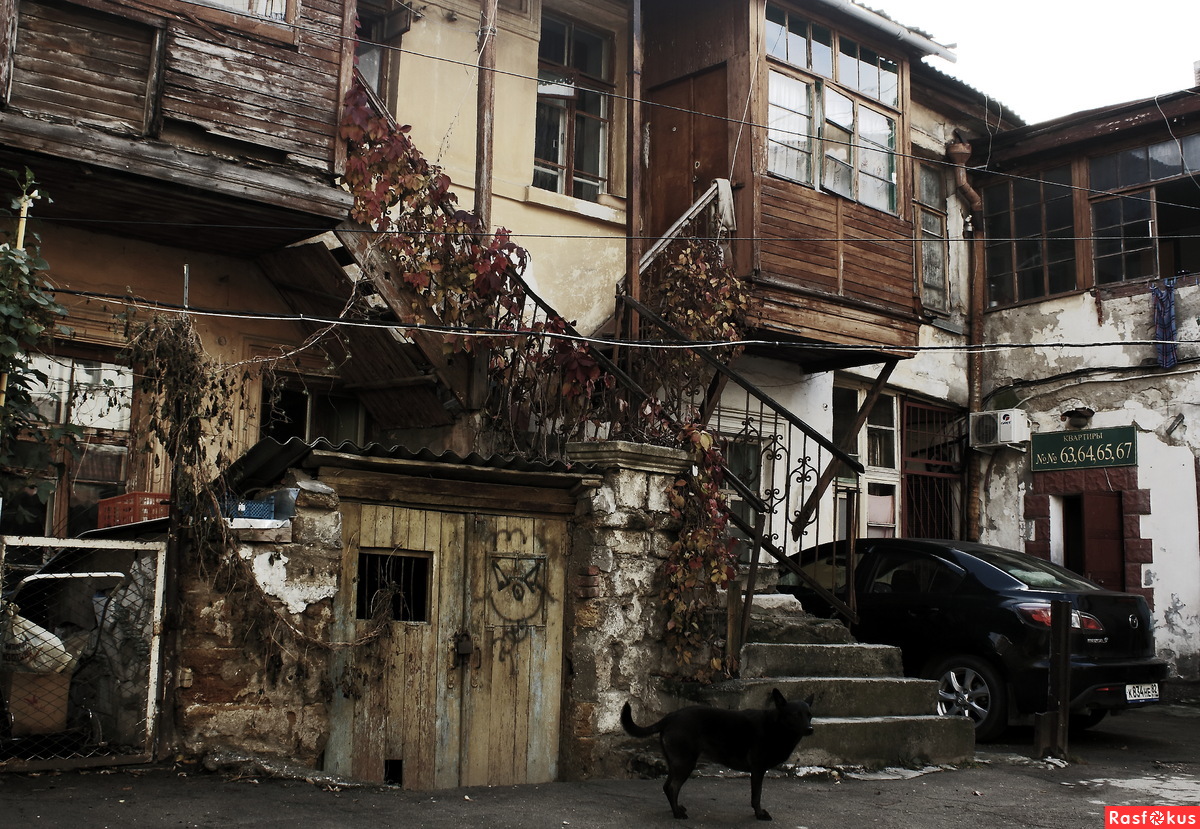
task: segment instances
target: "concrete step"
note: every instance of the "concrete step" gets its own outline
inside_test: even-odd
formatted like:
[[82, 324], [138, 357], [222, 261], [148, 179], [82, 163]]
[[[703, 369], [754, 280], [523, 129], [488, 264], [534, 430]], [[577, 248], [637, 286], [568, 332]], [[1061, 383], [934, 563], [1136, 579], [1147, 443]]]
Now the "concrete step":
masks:
[[753, 602], [747, 641], [769, 643], [802, 643], [825, 644], [850, 643], [854, 641], [847, 628], [841, 621], [821, 618], [806, 613], [797, 599], [789, 594], [755, 594]]
[[870, 677], [899, 676], [903, 673], [900, 649], [888, 646], [859, 644], [792, 644], [752, 642], [744, 645], [741, 651], [740, 675], [745, 678], [772, 677], [816, 677], [825, 676], [848, 677]]
[[803, 739], [791, 758], [794, 764], [809, 766], [863, 766], [869, 768], [899, 767], [914, 768], [930, 765], [956, 765], [973, 761], [975, 744], [973, 724], [966, 717], [922, 716], [894, 717], [814, 718], [814, 734]]
[[892, 676], [888, 677], [770, 677], [734, 680], [715, 684], [698, 692], [696, 696], [701, 701], [719, 707], [733, 709], [763, 708], [769, 705], [771, 689], [778, 689], [788, 700], [813, 698], [812, 708], [815, 716], [832, 717], [918, 716], [932, 715], [935, 711], [937, 684], [933, 681]]

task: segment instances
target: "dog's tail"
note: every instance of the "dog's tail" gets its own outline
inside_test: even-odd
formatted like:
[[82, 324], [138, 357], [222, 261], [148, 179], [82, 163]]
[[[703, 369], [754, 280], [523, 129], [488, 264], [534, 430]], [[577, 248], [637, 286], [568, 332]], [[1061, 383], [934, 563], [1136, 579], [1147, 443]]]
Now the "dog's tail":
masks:
[[626, 702], [622, 708], [620, 717], [622, 726], [627, 733], [635, 737], [648, 737], [658, 733], [662, 730], [662, 720], [650, 726], [640, 726], [633, 722], [630, 703]]

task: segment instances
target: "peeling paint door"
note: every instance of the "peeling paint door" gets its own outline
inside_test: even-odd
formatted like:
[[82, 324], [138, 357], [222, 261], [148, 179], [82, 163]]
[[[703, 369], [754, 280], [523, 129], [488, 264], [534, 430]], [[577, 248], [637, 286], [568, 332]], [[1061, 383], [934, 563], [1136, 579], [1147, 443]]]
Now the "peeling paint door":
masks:
[[557, 775], [562, 653], [563, 550], [566, 544], [566, 524], [560, 519], [517, 517], [474, 516], [468, 542], [468, 631], [478, 649], [478, 658], [458, 670], [463, 674], [461, 761], [460, 785], [504, 785], [553, 781]]
[[346, 554], [336, 624], [340, 641], [360, 643], [339, 649], [334, 660], [330, 739], [326, 751], [325, 770], [362, 779], [392, 782], [410, 789], [547, 782], [556, 778], [561, 685], [563, 568], [567, 538], [566, 521], [554, 518], [488, 516], [342, 501]]

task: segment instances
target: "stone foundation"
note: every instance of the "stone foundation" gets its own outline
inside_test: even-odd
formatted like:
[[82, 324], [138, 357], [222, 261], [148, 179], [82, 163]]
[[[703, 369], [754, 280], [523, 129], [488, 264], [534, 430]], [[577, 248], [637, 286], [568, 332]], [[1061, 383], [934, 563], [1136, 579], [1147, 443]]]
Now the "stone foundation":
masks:
[[687, 454], [674, 449], [621, 442], [573, 445], [569, 451], [574, 461], [592, 464], [603, 472], [603, 484], [580, 497], [568, 574], [566, 697], [561, 751], [563, 778], [572, 780], [627, 775], [631, 758], [630, 742], [619, 724], [619, 710], [628, 699], [640, 700], [642, 709], [667, 710], [670, 698], [664, 694], [662, 675], [674, 671], [674, 660], [660, 640], [667, 617], [659, 601], [659, 571], [675, 535], [676, 522], [665, 497], [676, 476], [687, 468]]

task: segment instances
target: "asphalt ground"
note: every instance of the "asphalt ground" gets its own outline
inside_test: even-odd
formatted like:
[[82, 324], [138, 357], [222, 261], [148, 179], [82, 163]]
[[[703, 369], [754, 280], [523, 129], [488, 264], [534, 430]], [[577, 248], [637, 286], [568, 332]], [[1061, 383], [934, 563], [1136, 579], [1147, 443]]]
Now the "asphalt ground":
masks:
[[[0, 774], [0, 828], [130, 829], [137, 827], [308, 829], [375, 827], [485, 827], [489, 829], [589, 827], [758, 826], [749, 804], [748, 777], [705, 769], [683, 787], [681, 799], [691, 818], [684, 825], [672, 818], [659, 780], [639, 779], [415, 792], [315, 778], [307, 780], [241, 772], [209, 773], [187, 766]], [[795, 770], [773, 773], [764, 784], [763, 805], [774, 815], [774, 826], [798, 829], [1020, 827], [1091, 829], [1105, 826], [1105, 806], [1200, 806], [1200, 705], [1168, 703], [1107, 720], [1088, 732], [1072, 735], [1068, 762], [1034, 760], [1032, 729], [1014, 729], [1002, 743], [980, 746], [974, 764], [953, 768], [856, 773], [852, 770]]]

